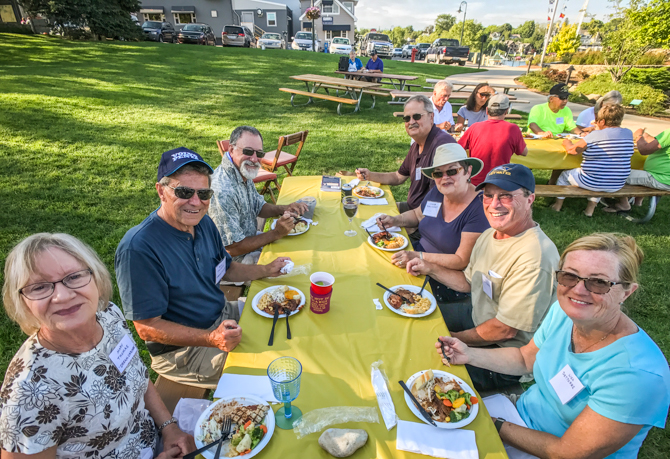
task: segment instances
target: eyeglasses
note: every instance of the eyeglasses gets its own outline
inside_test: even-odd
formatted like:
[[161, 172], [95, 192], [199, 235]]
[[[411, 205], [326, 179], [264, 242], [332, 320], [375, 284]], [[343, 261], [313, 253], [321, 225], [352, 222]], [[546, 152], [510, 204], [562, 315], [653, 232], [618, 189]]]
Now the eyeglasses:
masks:
[[505, 204], [509, 204], [513, 202], [516, 195], [512, 194], [506, 194], [504, 193], [496, 195], [494, 194], [489, 194], [483, 193], [485, 194], [480, 195], [482, 200], [484, 204], [490, 204], [495, 196], [497, 196], [500, 203]]
[[442, 178], [446, 173], [446, 176], [451, 177], [456, 175], [459, 171], [463, 169], [463, 167], [458, 167], [453, 169], [449, 169], [445, 171], [438, 170], [434, 170], [431, 175], [432, 178], [436, 180]]
[[412, 115], [407, 115], [402, 117], [402, 118], [405, 123], [409, 123], [411, 119], [417, 121], [421, 119], [423, 115], [427, 114], [427, 112], [423, 112], [425, 113], [416, 113]]
[[176, 197], [180, 199], [190, 199], [197, 192], [198, 197], [201, 201], [205, 201], [210, 200], [214, 192], [213, 190], [208, 188], [204, 189], [200, 189], [196, 190], [192, 188], [183, 186], [174, 187], [166, 185], [173, 190]]
[[[243, 147], [245, 148], [241, 148], [243, 154], [250, 157], [256, 154], [256, 156], [260, 159], [261, 159], [265, 156], [265, 152], [262, 150], [256, 150], [252, 148], [248, 147]], [[240, 148], [235, 145], [233, 147]]]
[[86, 269], [70, 274], [57, 282], [43, 282], [31, 284], [20, 289], [18, 292], [30, 300], [39, 300], [44, 299], [52, 295], [55, 289], [55, 284], [60, 283], [70, 289], [76, 289], [81, 288], [89, 284], [92, 278], [92, 272], [90, 269]]
[[565, 101], [563, 100], [568, 100], [569, 96], [567, 95], [563, 96], [559, 95], [560, 96], [557, 96], [560, 100]]
[[605, 294], [609, 292], [612, 286], [617, 285], [622, 285], [622, 282], [615, 282], [593, 277], [586, 278], [578, 276], [572, 273], [560, 270], [559, 269], [556, 273], [557, 282], [561, 285], [570, 288], [575, 287], [580, 281], [584, 281], [584, 286], [589, 292], [597, 294]]
[[482, 92], [478, 93], [478, 95], [479, 95], [486, 98], [489, 98], [493, 95], [490, 93], [486, 92], [480, 93]]

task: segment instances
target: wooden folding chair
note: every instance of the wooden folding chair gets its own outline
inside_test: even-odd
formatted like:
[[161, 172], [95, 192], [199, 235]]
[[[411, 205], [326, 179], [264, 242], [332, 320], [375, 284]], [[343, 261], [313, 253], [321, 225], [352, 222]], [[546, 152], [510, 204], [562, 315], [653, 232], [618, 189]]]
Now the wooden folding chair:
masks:
[[[278, 147], [275, 151], [266, 152], [265, 156], [261, 161], [264, 168], [270, 172], [276, 172], [279, 167], [284, 167], [290, 177], [296, 165], [300, 154], [303, 147], [309, 131], [305, 130], [300, 132], [279, 137]], [[282, 151], [284, 147], [293, 145], [298, 144], [295, 155]]]
[[[252, 181], [256, 184], [260, 183], [264, 184], [260, 194], [263, 195], [269, 193], [274, 204], [276, 204], [276, 200], [271, 185], [274, 184], [278, 193], [281, 189], [277, 179], [277, 174], [266, 170], [261, 167], [256, 178]], [[217, 146], [223, 159], [229, 148], [229, 140], [217, 140]]]

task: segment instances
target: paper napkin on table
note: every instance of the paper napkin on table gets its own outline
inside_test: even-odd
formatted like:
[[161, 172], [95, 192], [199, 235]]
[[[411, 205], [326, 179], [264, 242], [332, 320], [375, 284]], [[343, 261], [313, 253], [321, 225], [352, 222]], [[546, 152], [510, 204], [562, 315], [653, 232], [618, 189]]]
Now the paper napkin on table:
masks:
[[[376, 213], [375, 215], [362, 223], [361, 222], [361, 227], [366, 229], [370, 232], [374, 234], [383, 231], [383, 229], [378, 227], [376, 220], [379, 216], [384, 215], [380, 213]], [[397, 226], [386, 228], [390, 232], [399, 232], [401, 229]]]
[[361, 198], [359, 201], [361, 205], [388, 205], [388, 202], [386, 198]]
[[355, 187], [360, 183], [360, 179], [356, 178], [352, 180], [348, 183], [353, 187]]
[[410, 422], [399, 420], [397, 427], [397, 438], [396, 445], [397, 449], [441, 458], [456, 459], [478, 459], [479, 457], [474, 431], [455, 429], [443, 429], [422, 423]]
[[278, 402], [273, 393], [269, 378], [266, 376], [260, 376], [229, 374], [223, 374], [219, 381], [215, 392], [213, 398], [222, 398], [230, 396], [249, 395], [256, 396], [269, 402]]

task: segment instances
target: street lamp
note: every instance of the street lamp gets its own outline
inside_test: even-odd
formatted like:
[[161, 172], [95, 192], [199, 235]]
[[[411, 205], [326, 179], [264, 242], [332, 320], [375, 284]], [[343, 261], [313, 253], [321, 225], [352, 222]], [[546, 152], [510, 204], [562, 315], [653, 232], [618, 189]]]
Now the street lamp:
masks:
[[462, 28], [460, 39], [460, 46], [463, 46], [463, 37], [465, 21], [466, 16], [467, 12], [467, 3], [466, 1], [462, 1], [459, 6], [459, 9], [457, 13], [462, 13], [461, 6], [465, 4], [465, 9], [463, 12], [464, 14]]

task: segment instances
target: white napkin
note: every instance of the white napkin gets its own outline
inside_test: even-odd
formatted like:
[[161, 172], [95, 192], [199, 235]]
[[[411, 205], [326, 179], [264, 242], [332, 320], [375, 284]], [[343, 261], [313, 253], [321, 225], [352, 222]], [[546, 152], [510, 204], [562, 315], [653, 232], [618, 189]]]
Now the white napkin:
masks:
[[284, 267], [281, 268], [280, 272], [283, 274], [287, 274], [291, 272], [295, 264], [295, 263], [289, 260], [290, 261], [286, 261]]
[[[379, 216], [384, 215], [381, 213], [376, 213], [374, 216], [363, 222], [360, 226], [366, 229], [372, 233], [376, 233], [384, 230], [377, 225], [376, 220]], [[394, 226], [386, 229], [390, 232], [399, 232], [401, 228]]]
[[363, 205], [388, 205], [388, 202], [386, 198], [362, 198], [358, 201]]
[[455, 459], [478, 459], [479, 457], [474, 431], [455, 429], [443, 429], [422, 423], [410, 422], [399, 420], [397, 427], [396, 449], [442, 458]]
[[231, 374], [223, 374], [220, 379], [213, 397], [214, 399], [238, 395], [253, 395], [269, 402], [278, 402], [273, 393], [269, 378], [266, 376], [258, 376]]
[[[482, 399], [491, 417], [502, 418], [509, 422], [524, 427], [528, 427], [519, 414], [517, 409], [508, 398], [501, 394], [496, 394]], [[536, 456], [526, 453], [508, 445], [503, 444], [510, 459], [537, 459]]]
[[349, 182], [349, 183], [352, 187], [356, 187], [360, 182], [360, 179], [356, 178]]

